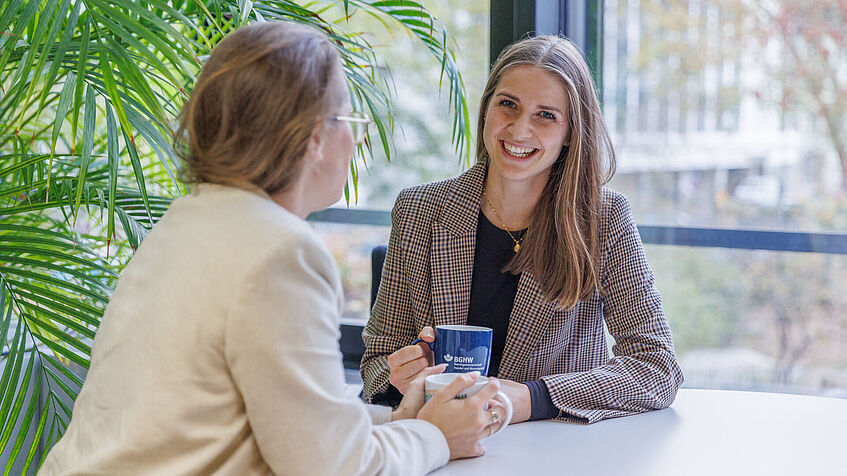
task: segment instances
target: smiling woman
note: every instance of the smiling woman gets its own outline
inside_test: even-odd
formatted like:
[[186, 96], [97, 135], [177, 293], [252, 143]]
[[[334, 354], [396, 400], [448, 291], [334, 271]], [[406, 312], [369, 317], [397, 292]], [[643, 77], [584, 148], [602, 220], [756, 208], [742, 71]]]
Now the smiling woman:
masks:
[[[522, 40], [504, 49], [494, 66], [482, 95], [478, 128], [477, 164], [457, 178], [407, 189], [400, 194], [392, 214], [392, 230], [377, 298], [364, 335], [367, 349], [361, 363], [365, 396], [373, 402], [394, 403], [408, 390], [411, 382], [432, 364], [420, 346], [410, 345], [417, 336], [431, 342], [433, 326], [465, 324], [489, 327], [494, 330], [490, 374], [500, 377], [503, 390], [515, 404], [513, 421], [553, 418], [591, 423], [606, 418], [628, 415], [670, 405], [682, 380], [666, 318], [626, 197], [603, 186], [614, 172], [614, 152], [602, 117], [589, 70], [576, 46], [564, 38], [544, 36]], [[604, 330], [604, 319], [616, 343], [610, 360]]]
[[[501, 78], [485, 112], [483, 136], [489, 163], [489, 174], [487, 185], [495, 202], [500, 204], [505, 216], [504, 226], [508, 229], [522, 229], [528, 225], [529, 216], [516, 207], [504, 207], [505, 197], [511, 195], [512, 189], [523, 189], [535, 195], [540, 195], [549, 178], [553, 164], [565, 154], [570, 128], [563, 111], [567, 110], [567, 97], [565, 89], [555, 76], [535, 66], [526, 65], [511, 68]], [[518, 222], [519, 215], [527, 215], [523, 221]], [[528, 202], [524, 208], [531, 208], [534, 203]], [[493, 212], [493, 205], [483, 212]]]

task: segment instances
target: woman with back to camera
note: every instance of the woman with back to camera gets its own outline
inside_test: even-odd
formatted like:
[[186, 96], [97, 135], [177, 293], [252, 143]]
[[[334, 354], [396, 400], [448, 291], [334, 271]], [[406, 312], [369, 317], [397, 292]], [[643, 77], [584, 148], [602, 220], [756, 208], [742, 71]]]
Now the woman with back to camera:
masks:
[[[361, 364], [365, 396], [368, 401], [395, 404], [408, 391], [410, 382], [431, 366], [432, 356], [426, 345], [410, 345], [417, 336], [432, 343], [435, 325], [468, 324], [494, 328], [490, 373], [497, 376], [516, 407], [512, 422], [552, 418], [586, 423], [670, 406], [683, 377], [675, 358], [670, 331], [626, 197], [603, 186], [614, 174], [614, 152], [603, 120], [589, 69], [577, 48], [565, 38], [544, 36], [521, 40], [507, 47], [495, 62], [481, 100], [477, 138], [477, 163], [459, 177], [402, 191], [392, 212], [392, 230], [376, 302], [363, 336], [367, 348]], [[615, 342], [610, 357], [604, 332], [604, 321]]]
[[443, 465], [449, 459], [483, 454], [480, 439], [497, 430], [496, 418], [483, 408], [498, 389], [496, 380], [465, 401], [452, 398], [475, 381], [474, 377], [459, 379], [424, 405], [422, 376], [444, 370], [429, 368], [407, 387], [407, 395], [396, 410], [366, 405], [346, 393], [338, 342], [341, 283], [333, 259], [303, 218], [339, 200], [354, 149], [366, 130], [367, 117], [352, 111], [338, 54], [324, 35], [302, 26], [269, 21], [235, 31], [213, 51], [182, 114], [178, 148], [183, 150], [187, 180], [194, 183], [191, 194], [177, 199], [141, 245], [124, 272], [108, 306], [93, 346], [91, 366], [67, 431], [47, 456], [40, 474], [261, 474], [326, 475], [419, 474]]

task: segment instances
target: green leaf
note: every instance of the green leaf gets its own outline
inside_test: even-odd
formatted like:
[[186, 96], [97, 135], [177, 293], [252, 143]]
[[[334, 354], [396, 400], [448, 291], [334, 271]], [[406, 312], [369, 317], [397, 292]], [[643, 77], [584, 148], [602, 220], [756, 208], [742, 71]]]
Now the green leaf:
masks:
[[133, 89], [139, 97], [139, 102], [148, 110], [152, 112], [158, 120], [163, 121], [167, 119], [165, 111], [160, 103], [157, 94], [149, 87], [149, 81], [138, 67], [135, 62], [130, 60], [128, 55], [116, 56], [113, 57], [120, 71], [124, 76], [125, 83], [129, 88]]
[[[17, 163], [6, 168], [0, 170], [0, 179], [10, 176], [36, 164], [43, 162], [47, 155], [40, 154], [36, 155], [19, 156], [24, 158]], [[6, 159], [14, 156], [14, 154], [9, 155], [0, 155], [0, 159]]]
[[[5, 349], [8, 341], [8, 332], [10, 327], [12, 315], [12, 307], [10, 302], [6, 300], [7, 293], [3, 291], [5, 284], [4, 279], [0, 275], [0, 316], [3, 316], [0, 322], [0, 350]], [[4, 387], [0, 384], [0, 396], [2, 396], [2, 392]]]
[[[43, 87], [43, 92], [39, 106], [39, 110], [44, 107], [48, 95], [52, 89], [51, 86], [56, 78], [70, 44], [74, 29], [72, 28], [66, 28], [61, 38], [55, 46], [56, 50], [51, 62], [51, 67], [45, 80], [44, 84], [49, 86]], [[77, 0], [66, 25], [75, 25], [78, 19], [83, 0]], [[57, 15], [54, 25], [57, 28], [61, 26], [64, 13]], [[68, 9], [65, 5], [71, 0], [63, 0], [63, 6], [59, 8]], [[54, 31], [48, 36], [48, 40], [56, 35], [56, 31]], [[55, 138], [53, 144], [55, 148]]]
[[[26, 474], [33, 461], [35, 455], [40, 446], [40, 441], [48, 418], [50, 406], [45, 404], [44, 407], [39, 417], [37, 427], [31, 443], [29, 452], [28, 453], [22, 470], [22, 474]], [[19, 439], [28, 436], [28, 433], [21, 432]], [[33, 401], [37, 401], [37, 399], [33, 397]], [[13, 460], [10, 457], [10, 462]]]
[[[174, 187], [178, 190], [179, 184], [177, 178], [173, 172], [171, 162], [176, 163], [176, 153], [173, 149], [168, 138], [155, 126], [151, 120], [140, 115], [138, 111], [134, 108], [130, 108], [126, 110], [128, 121], [131, 125], [146, 141], [155, 152], [171, 181]], [[142, 196], [146, 196], [146, 187], [139, 186]]]
[[243, 22], [245, 22], [248, 20], [249, 16], [253, 9], [253, 2], [250, 0], [237, 0], [241, 7], [240, 10], [240, 17]]
[[33, 337], [46, 345], [49, 342], [56, 342], [48, 336], [44, 335], [45, 332], [50, 334], [60, 341], [64, 344], [69, 345], [78, 350], [86, 355], [90, 355], [91, 348], [73, 336], [56, 328], [52, 323], [41, 320], [33, 316], [26, 316], [28, 326], [31, 328], [34, 326], [38, 328], [39, 332], [33, 332]]
[[[5, 71], [7, 63], [17, 46], [17, 40], [22, 37], [22, 30], [26, 28], [35, 15], [37, 8], [41, 2], [32, 1], [26, 3], [23, 11], [19, 17], [15, 18], [13, 24], [11, 32], [7, 32], [7, 27], [2, 30], [3, 34], [9, 36], [12, 40], [6, 44], [5, 50], [0, 58], [0, 71]], [[18, 8], [10, 8], [10, 11], [18, 12]], [[13, 81], [13, 84], [19, 80], [19, 78]], [[21, 60], [21, 65], [25, 62]], [[14, 5], [9, 6], [14, 7]]]
[[109, 245], [115, 232], [115, 206], [117, 186], [117, 182], [119, 171], [119, 140], [117, 127], [112, 110], [109, 104], [106, 104], [107, 140], [107, 150], [109, 174], [108, 213], [107, 238], [107, 256], [108, 258]]
[[51, 137], [51, 162], [50, 169], [52, 169], [52, 157], [55, 152], [55, 147], [71, 102], [76, 83], [76, 75], [72, 72], [68, 72], [64, 82], [63, 88], [60, 94], [59, 102], [56, 110], [56, 114]]
[[[17, 376], [12, 377], [18, 371], [14, 368], [18, 366], [22, 358], [20, 354], [20, 350], [22, 346], [21, 336], [23, 335], [22, 320], [18, 320], [16, 326], [16, 330], [11, 342], [9, 354], [5, 358], [6, 361], [3, 367], [3, 373], [0, 381], [0, 415], [7, 415], [13, 392], [9, 390], [9, 383], [13, 381], [17, 382]], [[0, 274], [0, 293], [3, 297], [7, 315], [4, 326], [8, 333], [9, 323], [13, 314], [12, 309], [13, 304], [10, 299], [5, 299], [8, 295], [5, 281]], [[6, 423], [5, 421], [0, 424], [0, 430]]]
[[[132, 166], [138, 186], [138, 189], [141, 193], [146, 208], [149, 212], [149, 204], [144, 177], [144, 173], [142, 168], [137, 150], [134, 143], [126, 135], [126, 129], [123, 130], [126, 146], [129, 153]], [[152, 217], [148, 215], [151, 227], [153, 223]], [[133, 246], [137, 248], [137, 243]]]
[[96, 123], [96, 103], [93, 88], [89, 85], [87, 88], [86, 93], [83, 132], [83, 139], [80, 164], [77, 186], [77, 193], [73, 209], [75, 222], [81, 200], [89, 164], [91, 159]]
[[[28, 405], [16, 439], [9, 456], [4, 474], [9, 474], [13, 465], [17, 458], [24, 441], [28, 435], [28, 430], [38, 402], [38, 397], [41, 390], [42, 382], [40, 376], [40, 372], [36, 371], [34, 352], [30, 353], [30, 360], [28, 364], [27, 377], [22, 384], [23, 387], [28, 387], [27, 383], [32, 378], [31, 375], [34, 374], [34, 381], [35, 385], [29, 398], [29, 405]], [[17, 420], [17, 415], [20, 411], [24, 402], [23, 397], [25, 392], [19, 393], [20, 407], [17, 400], [12, 410], [16, 414], [13, 420]], [[8, 440], [5, 432], [0, 438], [0, 448], [4, 448]]]
[[6, 5], [3, 10], [0, 16], [0, 31], [5, 32], [8, 28], [11, 23], [15, 18], [15, 14], [18, 13], [21, 4], [24, 0], [10, 0]]
[[[62, 275], [76, 278], [78, 280], [83, 281], [90, 285], [99, 289], [107, 294], [109, 293], [110, 289], [102, 286], [101, 279], [103, 275], [95, 276], [91, 275], [92, 270], [88, 269], [83, 271], [64, 265], [60, 262], [56, 262], [45, 259], [35, 259], [28, 253], [28, 257], [13, 256], [15, 255], [0, 254], [0, 263], [9, 264], [16, 264], [30, 268], [41, 268], [51, 270]], [[1, 251], [7, 251], [4, 247]]]
[[[30, 48], [35, 51], [38, 51], [44, 37], [48, 35], [48, 39], [40, 53], [35, 55], [38, 59], [35, 66], [32, 70], [35, 74], [40, 75], [49, 56], [49, 49], [53, 46], [50, 40], [56, 33], [66, 12], [69, 5], [69, 0], [65, 0], [56, 12], [56, 5], [59, 0], [49, 0], [41, 15], [37, 24], [30, 43]], [[32, 79], [23, 100], [25, 110], [34, 91], [35, 87], [39, 82], [34, 78]], [[20, 130], [24, 120], [25, 115], [21, 113], [17, 130]], [[58, 21], [50, 22], [54, 15], [58, 17]], [[41, 111], [40, 107], [36, 113], [36, 122]], [[47, 85], [47, 89], [50, 89], [50, 85]]]
[[[8, 441], [8, 436], [4, 437], [3, 435], [10, 434], [15, 424], [17, 417], [16, 413], [11, 411], [13, 402], [18, 401], [26, 392], [27, 388], [19, 382], [20, 373], [24, 357], [25, 342], [23, 330], [23, 321], [19, 319], [14, 338], [15, 347], [10, 352], [7, 358], [6, 366], [0, 388], [4, 395], [0, 409], [0, 415], [4, 415], [4, 420], [1, 428], [4, 430], [0, 434], [0, 448], [5, 448], [6, 441]], [[23, 391], [14, 392], [19, 387]]]
[[33, 301], [43, 305], [48, 308], [70, 315], [93, 324], [97, 322], [97, 317], [102, 315], [102, 311], [84, 302], [66, 295], [56, 292], [40, 286], [36, 286], [23, 281], [12, 281], [7, 278], [7, 281], [16, 288], [15, 293], [19, 296]]
[[40, 342], [55, 352], [65, 357], [71, 361], [85, 368], [90, 368], [90, 362], [86, 358], [82, 357], [70, 350], [50, 340], [44, 340]]
[[85, 82], [84, 78], [86, 73], [88, 57], [88, 52], [90, 40], [90, 30], [91, 26], [87, 12], [80, 17], [83, 24], [83, 32], [79, 57], [77, 68], [75, 89], [73, 107], [71, 145], [71, 154], [75, 154], [75, 143], [77, 135], [78, 121], [79, 111], [82, 100], [83, 86]]
[[[181, 52], [192, 60], [197, 60], [191, 52], [193, 45], [191, 41], [171, 24], [148, 10], [146, 6], [148, 3], [155, 6], [175, 19], [179, 19], [189, 26], [195, 24], [165, 3], [157, 1], [140, 2], [136, 1], [123, 1], [101, 2], [97, 0], [89, 0], [98, 4], [99, 10], [110, 15], [117, 15], [116, 18], [123, 18], [122, 26], [134, 29], [139, 36], [160, 48], [165, 44], [158, 41], [167, 38], [173, 40], [165, 51], [160, 49], [159, 53], [170, 57], [175, 67], [181, 65], [182, 61], [178, 60], [175, 53]], [[126, 15], [118, 9], [112, 8], [112, 4], [121, 6], [135, 13], [151, 24], [146, 26], [141, 22], [133, 21]]]
[[[95, 331], [91, 329], [94, 328], [99, 324], [96, 319], [91, 320], [85, 325], [75, 321], [70, 318], [67, 313], [60, 314], [42, 306], [35, 308], [35, 306], [26, 306], [27, 310], [37, 313], [45, 317], [50, 319], [55, 323], [60, 324], [80, 334], [84, 337], [93, 339], [95, 335]], [[84, 319], [76, 319], [80, 321]]]
[[[50, 363], [54, 368], [58, 370], [68, 379], [76, 385], [80, 387], [84, 384], [83, 380], [77, 375], [70, 370], [53, 356], [47, 354], [43, 354], [42, 357]], [[49, 367], [45, 365], [45, 369], [49, 371]], [[69, 395], [74, 396], [70, 393], [69, 391]], [[69, 386], [67, 390], [70, 390]], [[70, 412], [67, 413], [70, 415]]]
[[56, 278], [47, 274], [39, 273], [31, 270], [9, 267], [4, 271], [9, 275], [15, 275], [20, 277], [27, 278], [33, 281], [46, 284], [50, 284], [57, 288], [62, 288], [88, 297], [96, 301], [104, 302], [104, 304], [108, 302], [108, 296], [104, 297], [102, 294], [94, 292], [82, 286], [78, 285], [66, 280]]
[[[26, 253], [32, 256], [41, 256], [53, 258], [61, 262], [67, 262], [85, 266], [89, 269], [93, 271], [101, 272], [114, 278], [118, 277], [114, 270], [102, 266], [92, 261], [76, 256], [58, 251], [32, 247], [20, 246], [9, 246], [4, 244], [3, 249], [4, 252], [15, 252]], [[69, 249], [73, 250], [73, 246]]]
[[[128, 44], [132, 46], [162, 74], [171, 81], [172, 86], [178, 87], [179, 82], [173, 75], [173, 71], [160, 60], [158, 56], [141, 41], [137, 37], [148, 33], [144, 39], [149, 42], [166, 58], [173, 64], [180, 64], [180, 58], [174, 53], [174, 45], [168, 43], [162, 39], [129, 21], [123, 23], [131, 32], [124, 28], [121, 23], [112, 20], [113, 16], [119, 18], [129, 18], [119, 10], [103, 7], [108, 14], [93, 14], [99, 22], [121, 36]], [[115, 52], [125, 49], [119, 43], [112, 45], [111, 51]], [[109, 49], [105, 44], [101, 51]], [[99, 38], [100, 43], [104, 42], [103, 38]], [[129, 57], [128, 51], [125, 55]]]

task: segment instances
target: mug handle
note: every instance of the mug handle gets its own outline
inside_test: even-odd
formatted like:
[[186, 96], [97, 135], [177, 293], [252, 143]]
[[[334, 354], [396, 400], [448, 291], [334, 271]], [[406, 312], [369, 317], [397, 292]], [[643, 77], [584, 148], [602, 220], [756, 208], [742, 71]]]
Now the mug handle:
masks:
[[506, 428], [509, 424], [512, 418], [513, 414], [513, 405], [511, 401], [508, 396], [501, 391], [498, 391], [497, 395], [504, 405], [506, 409], [506, 415], [503, 420], [502, 424], [498, 430], [490, 435], [485, 439], [490, 438], [498, 434]]
[[415, 345], [422, 342], [428, 345], [430, 349], [430, 350], [434, 351], [433, 344], [435, 342], [431, 343], [423, 340], [423, 339], [418, 338], [414, 340], [410, 345]]

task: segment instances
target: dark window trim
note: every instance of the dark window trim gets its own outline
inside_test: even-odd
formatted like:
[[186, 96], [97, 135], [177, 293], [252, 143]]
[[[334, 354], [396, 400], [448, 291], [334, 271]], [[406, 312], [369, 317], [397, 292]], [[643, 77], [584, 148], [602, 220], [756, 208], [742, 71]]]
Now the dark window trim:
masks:
[[595, 83], [598, 88], [598, 97], [602, 98], [602, 58], [604, 15], [604, 0], [491, 0], [490, 4], [489, 65], [493, 64], [502, 49], [518, 39], [536, 35], [562, 35], [567, 37], [580, 47], [593, 74]]
[[[847, 254], [847, 234], [843, 233], [804, 232], [694, 227], [639, 225], [638, 229], [644, 244], [660, 245], [778, 251], [783, 252], [800, 252], [834, 254]], [[309, 221], [357, 225], [391, 226], [390, 212], [381, 210], [350, 210], [338, 208], [330, 208], [313, 214], [308, 217]]]

